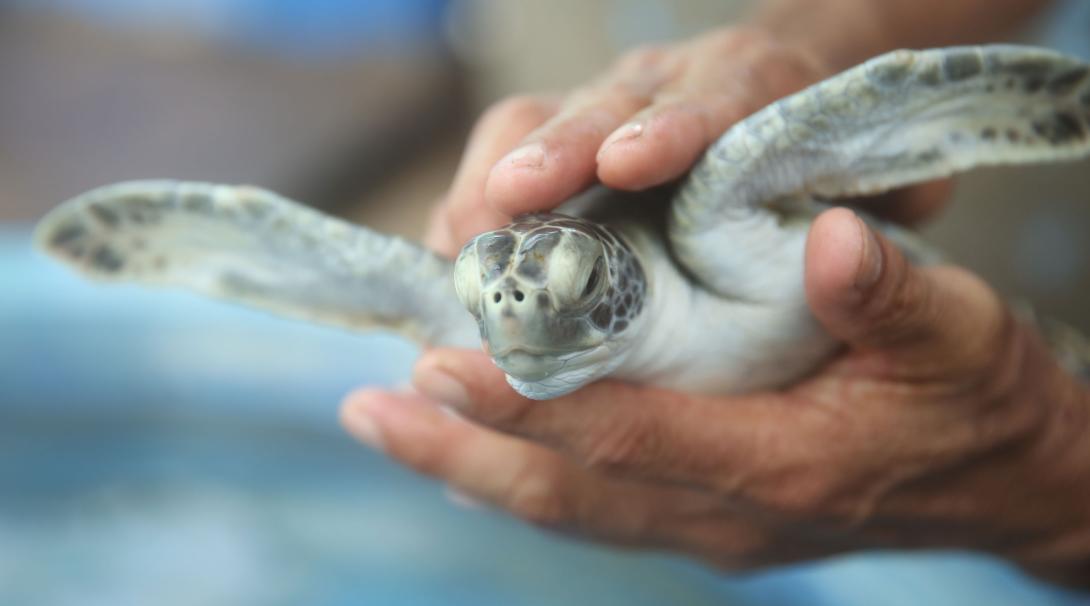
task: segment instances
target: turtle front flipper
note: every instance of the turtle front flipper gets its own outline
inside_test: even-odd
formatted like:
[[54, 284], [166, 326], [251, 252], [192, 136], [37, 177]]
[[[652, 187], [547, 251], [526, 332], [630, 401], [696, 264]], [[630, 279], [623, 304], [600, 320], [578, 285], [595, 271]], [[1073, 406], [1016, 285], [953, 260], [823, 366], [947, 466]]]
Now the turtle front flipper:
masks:
[[479, 344], [475, 322], [457, 300], [452, 279], [452, 263], [414, 244], [346, 223], [261, 189], [188, 182], [140, 181], [116, 184], [93, 190], [62, 204], [43, 219], [36, 232], [38, 246], [91, 278], [187, 288], [202, 294], [297, 318], [354, 329], [389, 328], [429, 344], [475, 347]]
[[[783, 99], [738, 123], [712, 146], [681, 189], [673, 205], [671, 237], [680, 260], [709, 287], [726, 296], [759, 301], [776, 300], [799, 281], [807, 220], [791, 221], [791, 217], [809, 218], [817, 209], [808, 199], [868, 194], [946, 176], [978, 166], [1068, 160], [1090, 156], [1090, 66], [1077, 60], [1049, 50], [1007, 45], [911, 51], [900, 50], [879, 57]], [[788, 211], [772, 211], [775, 204], [788, 204]], [[802, 214], [794, 203], [804, 203]]]

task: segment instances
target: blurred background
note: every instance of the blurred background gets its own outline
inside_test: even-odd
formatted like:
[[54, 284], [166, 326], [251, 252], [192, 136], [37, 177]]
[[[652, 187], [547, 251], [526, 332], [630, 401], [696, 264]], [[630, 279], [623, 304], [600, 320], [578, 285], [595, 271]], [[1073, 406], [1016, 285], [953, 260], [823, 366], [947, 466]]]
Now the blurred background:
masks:
[[[416, 351], [406, 342], [383, 335], [359, 336], [275, 319], [179, 294], [90, 286], [29, 250], [29, 228], [46, 210], [83, 190], [122, 179], [164, 177], [255, 183], [385, 231], [416, 237], [453, 173], [468, 128], [481, 109], [506, 94], [572, 88], [605, 69], [618, 53], [637, 43], [675, 39], [741, 18], [750, 2], [719, 0], [358, 0], [0, 0], [0, 604], [713, 604], [966, 604], [1076, 603], [1079, 599], [1036, 584], [998, 562], [964, 554], [870, 554], [754, 575], [720, 576], [687, 562], [648, 554], [626, 554], [549, 537], [496, 515], [448, 503], [441, 490], [353, 444], [335, 425], [337, 401], [352, 386], [403, 384]], [[925, 232], [957, 261], [979, 272], [1004, 292], [1090, 333], [1090, 163], [983, 171], [959, 179], [956, 203]], [[1090, 58], [1090, 2], [1061, 3], [1020, 38]]]

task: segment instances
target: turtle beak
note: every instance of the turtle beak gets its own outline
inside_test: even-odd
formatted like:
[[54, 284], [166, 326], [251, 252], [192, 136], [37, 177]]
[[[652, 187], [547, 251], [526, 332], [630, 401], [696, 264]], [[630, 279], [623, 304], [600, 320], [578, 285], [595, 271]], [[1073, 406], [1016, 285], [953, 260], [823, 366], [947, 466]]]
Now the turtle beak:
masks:
[[529, 382], [536, 382], [544, 380], [552, 376], [565, 366], [565, 361], [551, 356], [534, 354], [523, 350], [513, 349], [502, 355], [493, 356], [497, 366], [507, 374], [522, 381]]

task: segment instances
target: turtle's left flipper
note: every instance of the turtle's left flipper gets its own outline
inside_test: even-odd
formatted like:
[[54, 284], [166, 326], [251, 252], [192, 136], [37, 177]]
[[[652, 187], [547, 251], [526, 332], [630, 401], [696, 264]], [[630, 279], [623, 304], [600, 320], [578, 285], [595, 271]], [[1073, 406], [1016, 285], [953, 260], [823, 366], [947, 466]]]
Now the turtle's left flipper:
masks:
[[37, 246], [92, 278], [184, 287], [199, 293], [298, 318], [354, 329], [376, 327], [392, 329], [429, 344], [478, 347], [479, 339], [475, 323], [456, 298], [452, 280], [452, 263], [414, 244], [346, 223], [258, 188], [167, 181], [139, 181], [106, 186], [76, 197], [51, 212], [37, 227]]
[[978, 166], [1056, 161], [1090, 156], [1090, 65], [1045, 49], [1007, 45], [890, 52], [779, 101], [738, 123], [711, 147], [674, 200], [671, 236], [680, 259], [704, 282], [724, 295], [763, 301], [775, 300], [800, 282], [801, 256], [808, 217], [772, 211], [770, 205], [800, 200], [874, 193], [946, 176]]

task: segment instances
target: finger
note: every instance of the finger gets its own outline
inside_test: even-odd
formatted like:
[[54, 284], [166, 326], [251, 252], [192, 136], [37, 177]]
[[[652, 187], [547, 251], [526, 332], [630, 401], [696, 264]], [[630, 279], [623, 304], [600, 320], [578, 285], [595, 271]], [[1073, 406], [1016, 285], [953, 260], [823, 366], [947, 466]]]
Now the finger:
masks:
[[495, 164], [488, 178], [485, 196], [494, 209], [508, 215], [551, 209], [592, 184], [596, 177], [597, 164], [596, 155], [606, 137], [635, 113], [649, 104], [655, 92], [667, 79], [673, 64], [672, 56], [664, 49], [647, 49], [630, 55], [605, 80], [569, 97], [561, 111], [538, 129], [528, 135], [516, 149]]
[[739, 120], [774, 101], [818, 79], [823, 72], [821, 67], [788, 48], [755, 33], [739, 30], [730, 30], [706, 35], [683, 47], [679, 52], [688, 57], [689, 61], [674, 79], [662, 87], [651, 106], [641, 112], [607, 138], [598, 152], [598, 175], [603, 183], [618, 189], [641, 189], [665, 183], [681, 176], [689, 170], [703, 151]]
[[513, 97], [497, 104], [485, 112], [473, 130], [450, 190], [443, 203], [438, 206], [433, 217], [425, 241], [430, 247], [445, 255], [454, 256], [465, 242], [477, 234], [500, 227], [510, 221], [510, 217], [485, 204], [485, 186], [489, 173], [496, 162], [530, 132], [539, 127], [558, 111], [559, 98], [541, 95]]
[[811, 227], [806, 252], [806, 290], [809, 303], [816, 316], [834, 336], [862, 349], [887, 351], [911, 373], [921, 372], [933, 378], [962, 375], [985, 369], [1002, 353], [1012, 332], [1010, 317], [994, 292], [974, 276], [952, 267], [919, 268], [912, 266], [892, 243], [872, 230], [848, 209], [833, 209], [822, 214]]
[[778, 457], [780, 448], [794, 448], [775, 438], [796, 431], [796, 425], [809, 418], [783, 403], [778, 396], [768, 395], [721, 399], [705, 398], [613, 381], [596, 382], [569, 395], [546, 401], [529, 400], [515, 393], [506, 383], [504, 376], [482, 353], [450, 349], [429, 350], [417, 364], [412, 381], [420, 392], [454, 407], [461, 414], [490, 427], [558, 449], [587, 467], [613, 475], [712, 489], [721, 494], [732, 494], [742, 489], [742, 476], [753, 471], [756, 460], [771, 461]]
[[760, 107], [750, 94], [735, 92], [695, 93], [657, 98], [655, 104], [637, 114], [608, 137], [597, 152], [597, 175], [604, 184], [617, 189], [637, 190], [663, 184], [682, 176], [689, 170], [706, 148], [733, 124]]
[[600, 477], [541, 447], [476, 426], [445, 413], [419, 395], [362, 390], [349, 395], [342, 409], [342, 423], [355, 437], [421, 473], [443, 480], [456, 492], [508, 512], [527, 521], [556, 530], [578, 533], [617, 543], [661, 547], [677, 547], [682, 534], [672, 519], [684, 519], [709, 510], [714, 500], [705, 495]]
[[[342, 408], [341, 421], [345, 428], [362, 442], [387, 454], [419, 472], [445, 480], [461, 491], [494, 504], [502, 495], [495, 493], [495, 487], [510, 484], [519, 476], [538, 466], [552, 467], [541, 450], [495, 434], [483, 434], [415, 394], [397, 394], [374, 390], [360, 390], [349, 395]], [[490, 484], [475, 483], [477, 479], [488, 477]], [[502, 453], [504, 457], [492, 457], [490, 453]]]
[[576, 466], [553, 452], [476, 426], [446, 414], [419, 396], [362, 390], [349, 395], [342, 409], [342, 423], [357, 438], [424, 474], [446, 481], [455, 493], [506, 511], [539, 526], [622, 545], [680, 550], [735, 570], [798, 559], [800, 541], [784, 544], [769, 529], [729, 508], [718, 496], [686, 489], [608, 478]]

